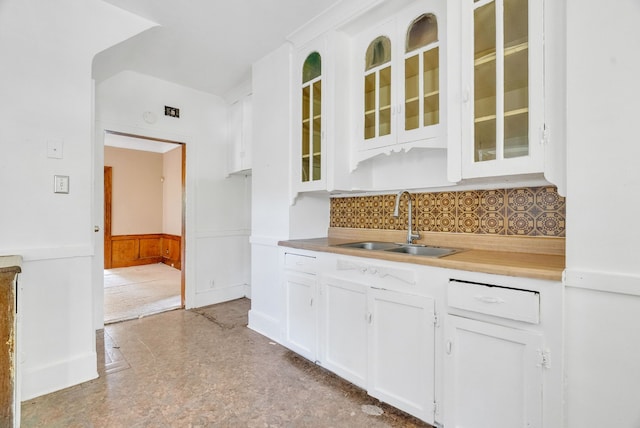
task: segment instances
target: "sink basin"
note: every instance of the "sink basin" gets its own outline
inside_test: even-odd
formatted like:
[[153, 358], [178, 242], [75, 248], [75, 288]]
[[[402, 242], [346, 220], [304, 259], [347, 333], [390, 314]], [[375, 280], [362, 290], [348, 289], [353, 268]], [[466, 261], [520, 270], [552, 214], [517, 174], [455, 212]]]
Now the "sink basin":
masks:
[[458, 251], [458, 250], [450, 248], [438, 247], [427, 246], [411, 245], [404, 245], [393, 248], [389, 248], [384, 251], [422, 256], [431, 257], [440, 257], [452, 254]]
[[449, 255], [459, 251], [459, 250], [451, 248], [439, 247], [416, 244], [406, 244], [386, 242], [370, 241], [364, 241], [336, 245], [339, 247], [380, 251], [393, 252], [413, 255], [427, 257], [441, 257]]
[[357, 242], [337, 245], [337, 246], [347, 248], [354, 248], [372, 250], [385, 250], [392, 249], [398, 247], [398, 244], [387, 242], [368, 241], [364, 242]]

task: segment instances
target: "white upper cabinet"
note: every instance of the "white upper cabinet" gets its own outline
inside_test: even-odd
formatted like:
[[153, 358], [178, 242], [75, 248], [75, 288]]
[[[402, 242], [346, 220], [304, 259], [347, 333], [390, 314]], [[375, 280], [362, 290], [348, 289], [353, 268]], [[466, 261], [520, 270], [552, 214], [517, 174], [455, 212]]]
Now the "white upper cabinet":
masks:
[[356, 35], [354, 45], [353, 64], [354, 82], [353, 93], [356, 140], [355, 163], [379, 154], [419, 147], [446, 148], [444, 107], [446, 103], [446, 71], [444, 31], [446, 2], [427, 1], [415, 3], [398, 12], [391, 18]]
[[236, 174], [238, 173], [249, 174], [252, 167], [251, 162], [252, 120], [252, 110], [251, 95], [247, 95], [230, 106], [228, 113], [229, 146], [228, 161], [228, 174]]
[[316, 40], [307, 44], [296, 51], [292, 76], [292, 88], [294, 112], [293, 121], [292, 172], [294, 192], [321, 190], [326, 189], [326, 169], [327, 105], [331, 101], [327, 99], [327, 79], [329, 82], [327, 37], [321, 37]]
[[461, 25], [462, 37], [462, 178], [468, 178], [537, 173], [544, 172], [544, 109], [543, 16], [542, 0], [463, 0]]
[[350, 44], [346, 34], [335, 31], [329, 31], [296, 49], [294, 55], [291, 87], [293, 112], [292, 121], [291, 171], [293, 200], [299, 192], [326, 191], [349, 188], [350, 183], [349, 168], [349, 153], [346, 135], [351, 124], [348, 114], [348, 73]]

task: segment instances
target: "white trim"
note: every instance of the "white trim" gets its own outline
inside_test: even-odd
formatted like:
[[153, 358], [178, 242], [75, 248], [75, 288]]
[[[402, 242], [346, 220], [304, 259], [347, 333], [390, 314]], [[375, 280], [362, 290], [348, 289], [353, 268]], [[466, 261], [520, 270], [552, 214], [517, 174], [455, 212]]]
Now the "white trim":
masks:
[[24, 401], [82, 383], [97, 378], [98, 374], [96, 367], [97, 355], [95, 351], [58, 362], [40, 367], [23, 369], [22, 378], [21, 400]]
[[193, 307], [201, 307], [233, 300], [246, 297], [246, 284], [239, 284], [220, 288], [214, 288], [209, 290], [196, 292], [195, 297], [195, 303]]
[[248, 237], [251, 233], [250, 229], [232, 229], [230, 230], [212, 230], [196, 231], [196, 239], [212, 238], [231, 237]]
[[0, 249], [0, 255], [18, 255], [22, 256], [24, 262], [44, 260], [60, 259], [82, 257], [92, 257], [95, 255], [93, 245], [88, 244], [84, 245], [74, 245], [54, 247]]
[[349, 0], [347, 1], [339, 2], [319, 14], [287, 36], [286, 40], [290, 41], [294, 46], [299, 46], [304, 44], [328, 31], [351, 21], [384, 2], [384, 0]]
[[249, 323], [248, 324], [248, 328], [279, 343], [281, 342], [280, 337], [281, 330], [279, 321], [275, 318], [255, 310], [256, 309], [251, 309], [248, 314]]
[[250, 244], [255, 245], [259, 245], [273, 247], [278, 247], [278, 242], [287, 238], [281, 238], [266, 236], [259, 236], [251, 235], [249, 239]]
[[609, 272], [601, 272], [567, 269], [565, 272], [565, 277], [564, 282], [567, 287], [581, 288], [605, 292], [640, 296], [640, 275], [625, 274]]

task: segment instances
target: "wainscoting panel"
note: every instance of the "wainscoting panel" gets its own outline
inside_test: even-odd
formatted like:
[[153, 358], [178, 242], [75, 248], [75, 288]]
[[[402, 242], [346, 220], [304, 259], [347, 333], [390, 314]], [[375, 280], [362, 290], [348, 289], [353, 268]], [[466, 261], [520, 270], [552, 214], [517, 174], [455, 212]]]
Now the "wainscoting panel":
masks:
[[143, 234], [141, 235], [120, 235], [111, 237], [111, 268], [135, 266], [162, 262], [181, 270], [181, 237], [179, 236], [164, 234]]

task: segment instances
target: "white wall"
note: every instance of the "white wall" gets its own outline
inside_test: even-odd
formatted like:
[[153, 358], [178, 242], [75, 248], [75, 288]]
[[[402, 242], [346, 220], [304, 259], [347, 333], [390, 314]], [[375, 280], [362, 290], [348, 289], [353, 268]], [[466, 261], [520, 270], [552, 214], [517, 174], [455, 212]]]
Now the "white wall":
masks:
[[112, 168], [111, 235], [155, 234], [163, 233], [163, 192], [164, 184], [161, 180], [163, 174], [163, 154], [161, 153], [105, 146], [104, 149], [105, 165]]
[[[225, 177], [227, 153], [226, 103], [219, 97], [130, 71], [125, 71], [99, 84], [96, 91], [97, 143], [99, 147], [104, 130], [116, 131], [186, 143], [186, 254], [185, 258], [186, 288], [186, 308], [203, 306], [235, 298], [243, 297], [246, 293], [246, 279], [249, 266], [248, 235], [249, 226], [246, 216], [245, 182], [243, 177]], [[164, 105], [180, 108], [180, 118], [164, 116]], [[142, 119], [145, 111], [156, 113], [157, 121], [151, 125]]]
[[604, 5], [594, 1], [567, 0], [567, 136], [568, 140], [567, 209], [567, 277], [566, 308], [567, 426], [573, 428], [588, 426], [611, 426], [628, 428], [640, 426], [640, 407], [636, 404], [640, 393], [640, 329], [640, 270], [638, 244], [640, 240], [640, 230], [637, 226], [640, 189], [638, 129], [638, 100], [640, 96], [640, 58], [637, 45], [640, 40], [640, 3], [636, 0], [621, 0]]
[[182, 231], [182, 145], [163, 154], [163, 214], [162, 219], [163, 225], [162, 230], [164, 234], [181, 235]]
[[289, 146], [291, 127], [291, 102], [289, 90], [290, 86], [289, 80], [291, 59], [291, 50], [289, 45], [285, 44], [254, 64], [252, 72], [253, 131], [252, 142], [252, 182], [251, 279], [252, 308], [249, 313], [249, 327], [277, 340], [279, 335], [281, 306], [278, 251], [277, 241], [289, 238], [289, 196], [290, 192], [289, 165]]
[[[32, 0], [3, 0], [0, 4], [0, 56], [4, 59], [0, 68], [0, 114], [2, 118], [0, 137], [3, 153], [0, 157], [0, 181], [3, 185], [3, 207], [0, 214], [0, 254], [20, 254], [24, 256], [23, 274], [19, 278], [21, 306], [19, 338], [22, 351], [19, 359], [23, 382], [22, 398], [27, 399], [97, 377], [95, 339], [92, 315], [92, 260], [94, 239], [92, 204], [93, 155], [92, 136], [93, 86], [91, 78], [91, 60], [96, 53], [154, 25], [98, 0], [63, 0], [55, 2]], [[70, 194], [53, 194], [53, 178], [54, 174], [69, 175]], [[47, 141], [62, 141], [63, 159], [47, 158]]]

